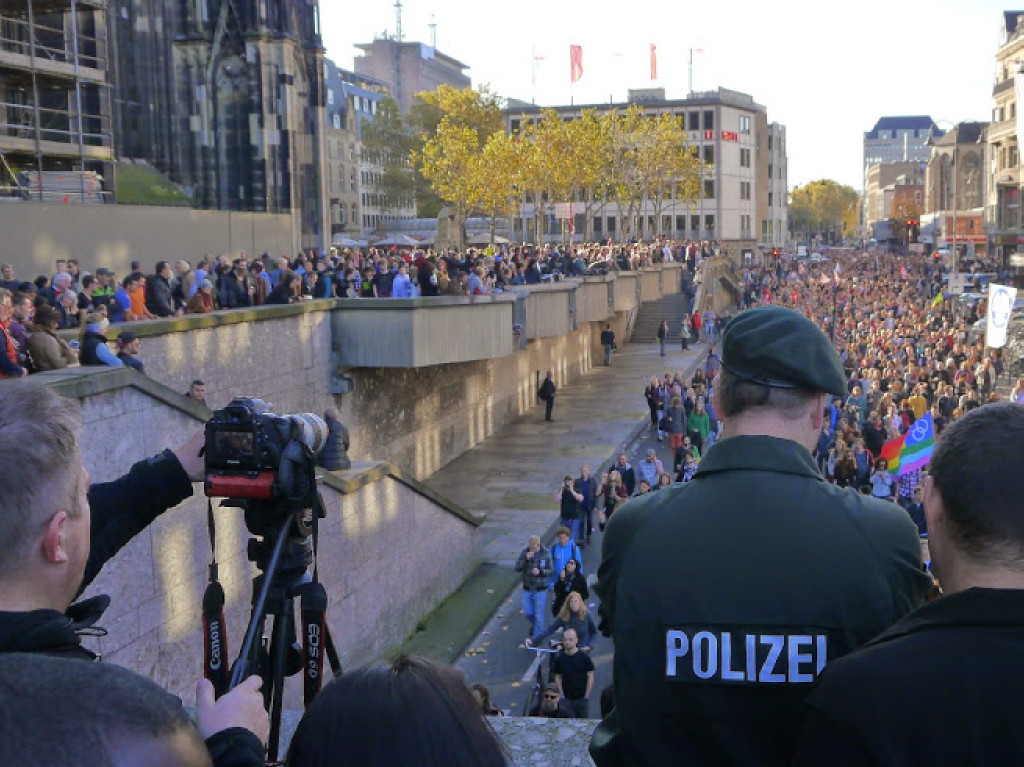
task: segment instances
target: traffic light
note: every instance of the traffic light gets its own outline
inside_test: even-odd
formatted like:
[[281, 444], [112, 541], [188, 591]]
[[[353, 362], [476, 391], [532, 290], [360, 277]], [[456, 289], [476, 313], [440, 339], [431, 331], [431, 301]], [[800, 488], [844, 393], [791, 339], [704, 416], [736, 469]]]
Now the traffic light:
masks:
[[941, 260], [941, 256], [940, 252], [936, 251], [932, 253], [932, 256], [933, 260], [937, 262]]
[[773, 258], [779, 258], [780, 253], [778, 248], [774, 248], [772, 254]]

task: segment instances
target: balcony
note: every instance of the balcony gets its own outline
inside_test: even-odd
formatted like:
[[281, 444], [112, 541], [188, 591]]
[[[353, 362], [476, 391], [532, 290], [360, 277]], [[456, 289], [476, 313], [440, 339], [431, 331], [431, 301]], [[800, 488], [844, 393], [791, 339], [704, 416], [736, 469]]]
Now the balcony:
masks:
[[996, 97], [1001, 94], [1013, 89], [1014, 83], [1014, 78], [1008, 78], [1000, 82], [997, 82], [993, 88], [992, 96]]

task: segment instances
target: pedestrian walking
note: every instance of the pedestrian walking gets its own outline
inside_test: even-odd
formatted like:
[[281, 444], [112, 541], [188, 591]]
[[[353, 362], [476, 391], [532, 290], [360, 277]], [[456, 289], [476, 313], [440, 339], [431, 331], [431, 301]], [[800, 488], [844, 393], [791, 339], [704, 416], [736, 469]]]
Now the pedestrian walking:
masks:
[[679, 337], [680, 339], [682, 351], [687, 351], [689, 347], [690, 329], [689, 316], [685, 314], [680, 323]]
[[644, 394], [649, 408], [651, 429], [652, 434], [656, 433], [660, 441], [661, 438], [659, 424], [660, 412], [662, 407], [661, 390], [661, 385], [659, 379], [652, 377], [647, 388], [645, 388]]
[[578, 646], [578, 638], [576, 630], [572, 628], [566, 628], [563, 632], [561, 649], [552, 661], [555, 682], [558, 686], [575, 718], [586, 719], [589, 715], [589, 703], [588, 699], [594, 685], [595, 668], [590, 656]]
[[579, 540], [580, 532], [583, 528], [583, 518], [581, 505], [584, 501], [584, 495], [577, 491], [575, 483], [571, 475], [566, 475], [563, 480], [563, 485], [555, 492], [555, 498], [560, 504], [560, 524], [569, 531], [570, 536], [575, 540]]
[[528, 538], [528, 546], [522, 550], [515, 565], [515, 570], [522, 573], [522, 610], [530, 625], [531, 636], [535, 638], [541, 635], [545, 628], [545, 609], [550, 576], [554, 572], [550, 553], [541, 543], [540, 537], [535, 535]]
[[665, 345], [669, 330], [668, 320], [662, 320], [657, 332], [657, 336], [660, 350], [660, 357], [666, 357]]
[[611, 366], [612, 354], [616, 347], [615, 338], [615, 333], [611, 329], [610, 324], [606, 324], [606, 328], [602, 331], [600, 339], [604, 352], [604, 360], [606, 366]]
[[557, 391], [557, 387], [553, 379], [553, 371], [547, 370], [545, 378], [538, 391], [538, 397], [545, 402], [545, 421], [553, 421], [552, 415], [555, 398]]

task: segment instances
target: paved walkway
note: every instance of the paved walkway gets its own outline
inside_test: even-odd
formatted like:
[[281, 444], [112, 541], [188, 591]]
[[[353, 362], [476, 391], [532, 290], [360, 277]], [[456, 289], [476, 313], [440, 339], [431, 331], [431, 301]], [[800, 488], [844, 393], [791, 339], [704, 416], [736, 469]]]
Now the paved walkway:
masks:
[[547, 543], [552, 537], [559, 515], [554, 495], [565, 475], [578, 476], [581, 464], [589, 464], [594, 476], [650, 423], [643, 391], [652, 376], [679, 369], [687, 381], [707, 349], [702, 343], [683, 353], [677, 345], [670, 348], [666, 357], [660, 358], [656, 344], [624, 344], [616, 354], [611, 367], [598, 366], [582, 376], [575, 384], [559, 389], [551, 422], [545, 422], [541, 403], [427, 479], [425, 484], [466, 508], [486, 513], [487, 519], [481, 529], [482, 565], [457, 592], [428, 619], [402, 649], [451, 663], [491, 615], [518, 579], [512, 567], [530, 535], [540, 534]]

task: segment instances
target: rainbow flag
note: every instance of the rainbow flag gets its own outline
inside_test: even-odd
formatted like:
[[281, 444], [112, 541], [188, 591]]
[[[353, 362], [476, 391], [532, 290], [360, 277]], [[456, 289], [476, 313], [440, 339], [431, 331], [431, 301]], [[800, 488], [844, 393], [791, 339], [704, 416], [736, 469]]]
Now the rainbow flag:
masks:
[[930, 460], [935, 448], [935, 437], [934, 426], [931, 413], [927, 413], [915, 422], [904, 436], [904, 444], [900, 454], [899, 471], [899, 476], [924, 467]]
[[887, 471], [896, 478], [899, 474], [900, 458], [905, 440], [905, 435], [900, 436], [886, 442], [883, 446], [879, 454], [876, 458], [885, 458], [887, 461]]

